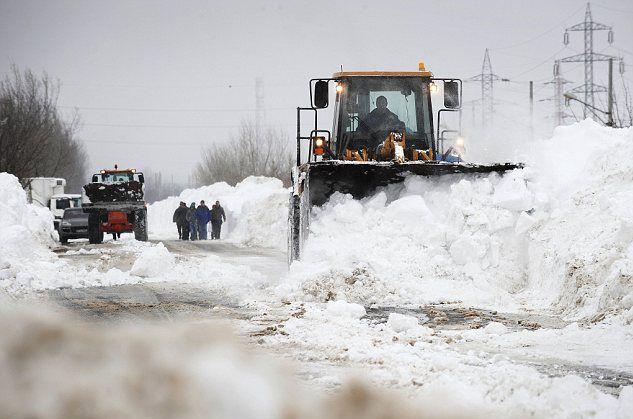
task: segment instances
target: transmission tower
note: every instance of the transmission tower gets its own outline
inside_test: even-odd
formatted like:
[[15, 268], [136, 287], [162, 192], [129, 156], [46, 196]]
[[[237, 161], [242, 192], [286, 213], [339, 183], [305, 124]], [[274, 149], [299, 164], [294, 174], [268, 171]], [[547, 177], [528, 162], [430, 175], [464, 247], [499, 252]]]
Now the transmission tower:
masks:
[[261, 129], [265, 119], [264, 96], [264, 83], [263, 78], [257, 77], [255, 80], [255, 94], [256, 116], [256, 126], [259, 132]]
[[591, 13], [590, 4], [587, 3], [584, 21], [566, 29], [564, 36], [564, 44], [569, 45], [569, 31], [582, 31], [584, 34], [584, 52], [579, 54], [563, 58], [560, 62], [580, 62], [584, 63], [584, 84], [576, 87], [570, 91], [573, 93], [584, 93], [584, 101], [586, 104], [583, 109], [583, 115], [585, 118], [589, 116], [594, 116], [594, 112], [591, 108], [594, 104], [594, 94], [602, 92], [606, 92], [608, 88], [594, 83], [594, 61], [607, 61], [614, 57], [607, 55], [593, 52], [594, 31], [599, 31], [608, 30], [608, 40], [609, 44], [613, 44], [613, 34], [612, 27], [599, 23], [593, 21]]
[[572, 82], [562, 77], [560, 70], [560, 62], [556, 59], [554, 66], [552, 81], [545, 83], [546, 84], [554, 86], [554, 96], [546, 100], [554, 100], [555, 116], [556, 126], [564, 125], [566, 119], [569, 115], [564, 110], [564, 98], [563, 96], [566, 84], [570, 84]]
[[488, 49], [486, 48], [482, 65], [481, 73], [470, 78], [469, 80], [481, 82], [481, 87], [482, 95], [481, 99], [482, 105], [482, 125], [483, 129], [491, 128], [493, 121], [494, 105], [493, 86], [493, 82], [497, 80], [506, 80], [493, 73]]

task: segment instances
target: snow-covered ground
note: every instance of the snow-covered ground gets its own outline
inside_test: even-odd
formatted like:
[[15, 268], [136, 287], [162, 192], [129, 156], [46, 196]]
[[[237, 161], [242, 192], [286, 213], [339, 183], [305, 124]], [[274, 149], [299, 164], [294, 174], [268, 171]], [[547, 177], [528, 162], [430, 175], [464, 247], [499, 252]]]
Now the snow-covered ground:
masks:
[[[522, 152], [528, 167], [503, 175], [433, 179], [411, 177], [360, 201], [338, 194], [315, 212], [303, 257], [287, 271], [274, 264], [264, 266], [233, 250], [241, 247], [285, 249], [288, 192], [278, 180], [252, 177], [234, 187], [221, 183], [189, 191], [149, 206], [150, 244], [128, 239], [98, 247], [78, 246], [53, 252], [55, 233], [50, 230], [50, 213], [26, 204], [24, 193], [13, 176], [0, 173], [0, 290], [14, 298], [63, 287], [171, 282], [192, 285], [233, 297], [250, 313], [233, 324], [247, 333], [267, 325], [255, 342], [270, 352], [286, 355], [300, 364], [318, 365], [307, 384], [320, 389], [337, 389], [351, 369], [362, 382], [392, 389], [412, 400], [418, 415], [433, 417], [630, 417], [633, 410], [633, 386], [611, 389], [593, 384], [601, 379], [626, 385], [633, 383], [633, 223], [633, 160], [633, 129], [608, 129], [589, 121], [557, 129], [552, 139], [528, 144]], [[229, 220], [224, 229], [226, 246], [195, 254], [169, 241], [178, 237], [171, 217], [179, 201], [196, 202], [222, 202]]]

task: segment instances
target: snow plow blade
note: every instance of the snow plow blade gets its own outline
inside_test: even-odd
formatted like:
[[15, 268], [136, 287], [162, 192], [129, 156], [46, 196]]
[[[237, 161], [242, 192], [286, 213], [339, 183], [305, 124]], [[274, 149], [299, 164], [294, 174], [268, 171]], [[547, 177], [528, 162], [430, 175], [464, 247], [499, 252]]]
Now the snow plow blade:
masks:
[[136, 181], [109, 184], [103, 183], [90, 183], [83, 186], [87, 197], [94, 203], [99, 202], [114, 202], [143, 201], [143, 183]]
[[298, 168], [300, 173], [305, 173], [304, 177], [308, 185], [310, 206], [319, 206], [324, 204], [334, 192], [339, 192], [345, 194], [350, 194], [356, 199], [361, 199], [372, 194], [377, 188], [401, 182], [409, 175], [419, 175], [428, 177], [456, 174], [480, 174], [499, 173], [523, 167], [523, 165], [510, 163], [483, 165], [463, 163], [431, 162], [409, 162], [400, 164], [389, 162], [319, 162], [303, 165]]

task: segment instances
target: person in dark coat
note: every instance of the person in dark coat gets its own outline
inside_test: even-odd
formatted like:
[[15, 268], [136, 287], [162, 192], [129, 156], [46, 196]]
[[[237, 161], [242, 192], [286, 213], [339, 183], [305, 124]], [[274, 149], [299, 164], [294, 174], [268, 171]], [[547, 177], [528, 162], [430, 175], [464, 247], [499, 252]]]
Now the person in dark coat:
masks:
[[212, 239], [220, 239], [221, 228], [222, 222], [226, 221], [226, 217], [224, 209], [220, 205], [219, 201], [216, 201], [211, 210], [212, 235]]
[[196, 206], [194, 201], [188, 209], [186, 216], [187, 221], [189, 224], [190, 236], [190, 240], [194, 241], [198, 239], [198, 228], [196, 216]]
[[385, 96], [380, 95], [376, 99], [376, 108], [369, 113], [359, 124], [359, 129], [369, 135], [372, 141], [371, 148], [375, 147], [386, 138], [390, 131], [394, 130], [401, 131], [405, 129], [405, 124], [399, 120], [398, 116], [390, 110], [388, 108], [388, 102]]
[[189, 232], [188, 229], [188, 223], [186, 218], [187, 210], [186, 204], [181, 201], [179, 207], [175, 211], [173, 217], [173, 222], [175, 222], [178, 230], [179, 238], [184, 240], [188, 239]]
[[196, 210], [196, 218], [198, 226], [198, 235], [200, 240], [207, 240], [207, 224], [210, 220], [210, 212], [209, 208], [205, 205], [205, 201], [202, 200]]

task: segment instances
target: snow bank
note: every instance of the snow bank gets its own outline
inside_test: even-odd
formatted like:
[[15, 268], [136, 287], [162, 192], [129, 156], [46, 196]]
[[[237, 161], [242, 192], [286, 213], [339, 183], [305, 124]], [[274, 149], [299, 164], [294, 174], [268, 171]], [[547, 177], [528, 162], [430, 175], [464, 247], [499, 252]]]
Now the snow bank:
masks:
[[34, 255], [40, 255], [47, 250], [47, 246], [52, 245], [55, 233], [53, 227], [53, 216], [48, 210], [39, 206], [28, 204], [26, 198], [26, 194], [15, 176], [2, 172], [0, 176], [0, 250], [0, 257], [6, 260], [10, 258], [24, 258]]
[[[179, 260], [161, 243], [138, 242], [130, 236], [123, 236], [120, 241], [108, 244], [108, 248], [81, 249], [77, 251], [68, 251], [65, 255], [97, 255], [102, 254], [102, 258], [108, 258], [115, 253], [121, 255], [128, 254], [135, 260], [129, 272], [116, 268], [103, 270], [88, 264], [76, 266], [49, 250], [54, 244], [53, 220], [50, 211], [27, 203], [25, 194], [16, 177], [5, 173], [0, 173], [0, 290], [11, 295], [20, 295], [43, 290], [64, 287], [108, 286], [144, 282], [172, 281], [216, 288], [229, 295], [238, 298], [255, 288], [261, 287], [265, 282], [263, 275], [244, 266], [235, 266], [214, 255], [198, 259], [193, 264], [186, 260]], [[258, 184], [258, 179], [252, 179], [251, 186]], [[264, 182], [280, 186], [276, 182]]]
[[346, 195], [335, 194], [325, 206], [315, 209], [309, 237], [301, 261], [293, 264], [289, 277], [277, 290], [284, 297], [322, 300], [343, 299], [364, 304], [421, 304], [444, 301], [457, 301], [476, 306], [514, 310], [523, 304], [542, 309], [551, 308], [570, 317], [593, 316], [600, 312], [621, 312], [633, 306], [633, 162], [633, 129], [610, 129], [587, 120], [575, 125], [557, 128], [553, 138], [534, 145], [526, 169], [475, 178], [457, 175], [434, 179], [412, 176], [399, 185], [393, 185], [359, 202]]
[[223, 182], [195, 189], [184, 190], [178, 197], [171, 197], [150, 205], [148, 211], [149, 233], [154, 238], [177, 238], [176, 226], [172, 221], [173, 214], [180, 201], [186, 202], [188, 206], [194, 201], [197, 206], [203, 199], [209, 208], [217, 199], [226, 211], [227, 221], [222, 227], [222, 236], [229, 241], [240, 244], [250, 246], [270, 247], [285, 250], [286, 245], [288, 190], [284, 188], [280, 179], [252, 176], [232, 187]]

